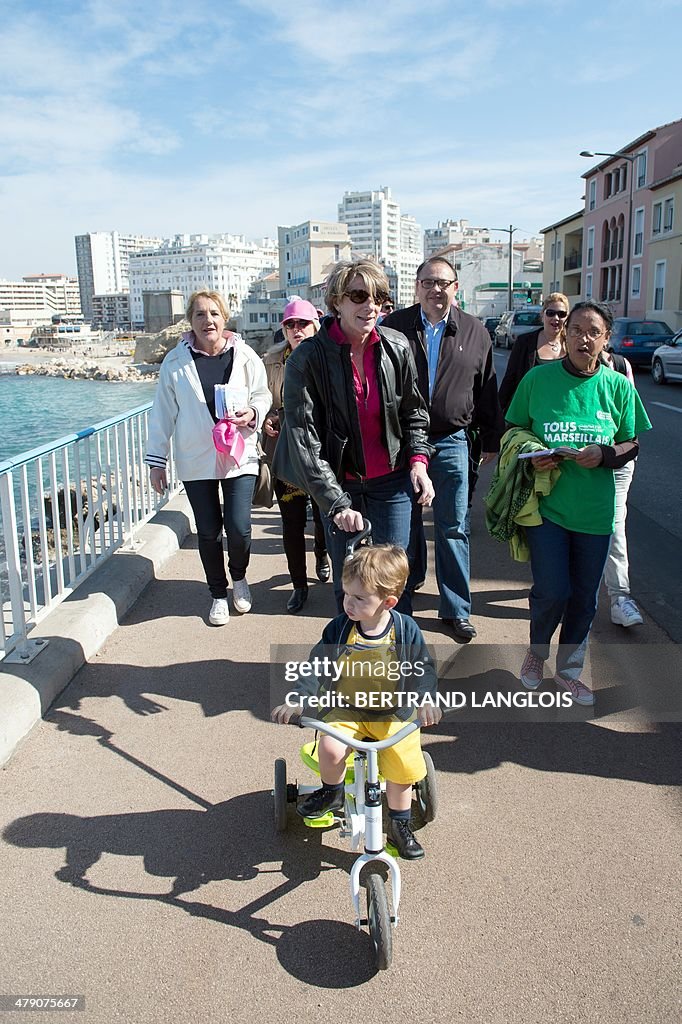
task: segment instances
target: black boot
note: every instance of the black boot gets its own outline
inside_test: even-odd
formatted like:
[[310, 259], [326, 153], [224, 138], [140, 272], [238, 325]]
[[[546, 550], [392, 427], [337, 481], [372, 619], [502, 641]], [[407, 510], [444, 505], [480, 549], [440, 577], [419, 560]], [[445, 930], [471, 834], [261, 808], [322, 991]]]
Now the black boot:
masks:
[[425, 855], [425, 851], [413, 834], [410, 822], [403, 819], [389, 819], [387, 831], [387, 841], [391, 842], [397, 849], [401, 857], [407, 859], [422, 859]]
[[322, 817], [329, 811], [336, 811], [342, 809], [345, 801], [344, 787], [332, 789], [324, 786], [308, 795], [296, 808], [298, 814], [303, 817], [312, 818]]
[[287, 611], [291, 614], [295, 614], [301, 611], [308, 597], [308, 589], [307, 585], [302, 587], [296, 587], [293, 592], [287, 603]]
[[316, 573], [317, 577], [320, 582], [328, 582], [331, 575], [331, 568], [327, 554], [325, 554], [316, 558]]

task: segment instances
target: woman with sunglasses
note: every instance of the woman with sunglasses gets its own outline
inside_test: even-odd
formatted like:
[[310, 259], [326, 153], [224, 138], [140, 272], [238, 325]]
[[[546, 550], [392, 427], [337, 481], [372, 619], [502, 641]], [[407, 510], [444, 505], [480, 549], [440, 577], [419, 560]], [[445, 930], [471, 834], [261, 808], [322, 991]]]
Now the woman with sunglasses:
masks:
[[542, 303], [542, 327], [536, 330], [518, 337], [510, 353], [507, 368], [499, 390], [499, 399], [502, 410], [506, 412], [520, 381], [531, 368], [563, 358], [565, 354], [565, 325], [569, 310], [569, 299], [562, 293], [556, 292], [550, 294]]
[[[288, 359], [284, 379], [284, 424], [272, 463], [275, 475], [310, 493], [324, 515], [337, 604], [342, 612], [341, 574], [347, 534], [361, 530], [363, 514], [371, 521], [374, 542], [408, 547], [413, 491], [424, 506], [431, 505], [434, 491], [426, 469], [432, 449], [427, 440], [429, 417], [417, 386], [416, 367], [407, 341], [400, 332], [377, 325], [383, 303], [389, 298], [389, 283], [381, 267], [371, 259], [337, 263], [327, 279], [326, 302], [331, 315], [325, 317], [316, 336], [298, 347]], [[398, 609], [409, 613], [410, 598], [404, 594]]]
[[[280, 427], [279, 412], [282, 406], [282, 396], [285, 365], [291, 354], [304, 339], [314, 336], [320, 327], [317, 309], [309, 302], [298, 298], [289, 302], [284, 310], [282, 324], [284, 343], [276, 346], [263, 357], [272, 401], [272, 407], [263, 424], [263, 446], [268, 462], [272, 462]], [[291, 615], [300, 612], [308, 597], [305, 529], [307, 518], [308, 495], [304, 490], [274, 478], [274, 489], [282, 519], [283, 544], [289, 572], [294, 590], [287, 603], [287, 610]], [[322, 582], [327, 582], [331, 574], [326, 548], [325, 534], [317, 504], [312, 502], [314, 526], [314, 548], [317, 578]]]

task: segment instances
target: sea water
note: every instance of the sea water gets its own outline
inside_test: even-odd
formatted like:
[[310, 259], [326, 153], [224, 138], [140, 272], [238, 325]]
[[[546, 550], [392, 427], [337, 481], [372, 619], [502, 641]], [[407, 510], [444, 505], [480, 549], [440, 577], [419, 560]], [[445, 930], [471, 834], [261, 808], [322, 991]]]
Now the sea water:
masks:
[[0, 462], [42, 445], [47, 444], [88, 427], [92, 427], [112, 417], [121, 415], [152, 401], [156, 385], [155, 378], [148, 382], [112, 382], [88, 380], [75, 380], [34, 375], [18, 375], [8, 372], [0, 372]]

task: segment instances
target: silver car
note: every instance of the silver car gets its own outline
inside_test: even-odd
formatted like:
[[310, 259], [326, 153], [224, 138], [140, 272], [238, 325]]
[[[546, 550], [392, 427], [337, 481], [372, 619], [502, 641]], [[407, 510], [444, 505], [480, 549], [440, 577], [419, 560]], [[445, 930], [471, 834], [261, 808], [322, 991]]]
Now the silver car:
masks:
[[495, 346], [511, 349], [519, 336], [537, 330], [542, 326], [541, 307], [535, 306], [527, 306], [520, 309], [505, 312], [496, 328], [493, 341]]
[[678, 330], [668, 344], [662, 345], [655, 349], [652, 357], [651, 372], [655, 384], [664, 384], [670, 381], [682, 381], [682, 330]]

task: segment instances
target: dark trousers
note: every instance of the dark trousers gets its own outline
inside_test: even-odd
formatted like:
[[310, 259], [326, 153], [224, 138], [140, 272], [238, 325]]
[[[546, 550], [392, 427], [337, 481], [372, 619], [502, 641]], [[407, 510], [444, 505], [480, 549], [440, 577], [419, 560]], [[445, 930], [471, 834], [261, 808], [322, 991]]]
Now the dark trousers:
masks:
[[532, 652], [544, 660], [548, 659], [551, 639], [558, 625], [561, 624], [556, 670], [568, 678], [579, 678], [584, 663], [589, 633], [596, 610], [598, 590], [610, 542], [610, 535], [596, 535], [570, 531], [546, 518], [540, 526], [526, 527], [526, 535], [530, 549], [533, 584], [529, 595], [530, 615], [530, 644]]
[[[396, 471], [380, 477], [362, 481], [346, 480], [342, 484], [352, 500], [351, 507], [361, 512], [370, 521], [372, 528], [372, 540], [374, 544], [393, 544], [407, 550], [410, 536], [411, 497], [412, 489], [408, 472]], [[334, 588], [338, 611], [343, 612], [343, 590], [341, 578], [347, 541], [354, 536], [335, 527], [325, 518], [327, 545], [332, 564]], [[397, 606], [397, 610], [405, 614], [412, 614], [411, 595], [405, 590]]]
[[244, 474], [234, 478], [184, 481], [184, 485], [196, 522], [199, 553], [212, 598], [225, 598], [227, 594], [227, 578], [225, 568], [222, 537], [224, 528], [227, 539], [228, 561], [229, 572], [233, 582], [244, 579], [249, 562], [251, 541], [251, 506], [256, 476]]
[[[282, 519], [283, 545], [289, 572], [294, 588], [307, 587], [306, 543], [305, 530], [307, 518], [307, 508], [308, 496], [304, 494], [291, 495], [286, 493], [287, 485], [275, 479], [274, 488]], [[319, 559], [326, 555], [326, 543], [324, 530], [319, 509], [315, 502], [311, 500], [314, 525], [314, 558]]]

